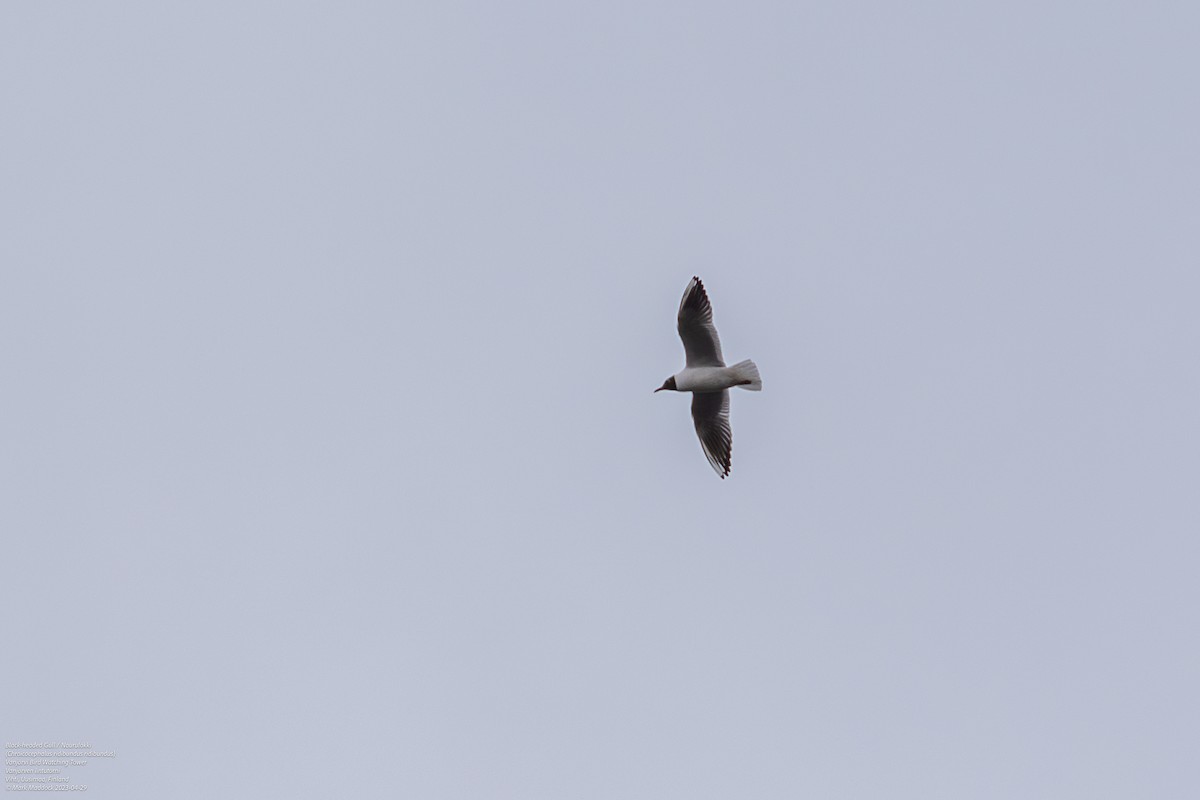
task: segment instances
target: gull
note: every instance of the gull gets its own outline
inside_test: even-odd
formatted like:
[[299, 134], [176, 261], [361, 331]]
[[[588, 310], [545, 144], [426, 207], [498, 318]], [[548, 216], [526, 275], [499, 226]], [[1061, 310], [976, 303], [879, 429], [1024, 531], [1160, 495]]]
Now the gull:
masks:
[[693, 393], [692, 414], [694, 425], [705, 455], [713, 468], [722, 479], [729, 475], [731, 467], [732, 434], [729, 422], [730, 388], [739, 387], [752, 391], [761, 391], [762, 383], [757, 367], [752, 360], [744, 360], [732, 366], [725, 366], [718, 335], [712, 320], [712, 308], [703, 284], [698, 277], [693, 277], [686, 287], [678, 313], [678, 331], [684, 345], [686, 360], [685, 368], [667, 379], [655, 392], [666, 390]]

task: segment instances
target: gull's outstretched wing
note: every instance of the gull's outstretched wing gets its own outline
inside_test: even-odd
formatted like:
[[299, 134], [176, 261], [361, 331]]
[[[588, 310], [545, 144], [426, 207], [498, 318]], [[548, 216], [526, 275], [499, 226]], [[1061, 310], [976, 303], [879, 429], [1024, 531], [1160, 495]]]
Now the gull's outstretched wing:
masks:
[[693, 277], [685, 290], [678, 314], [678, 331], [685, 348], [687, 367], [714, 366], [724, 366], [720, 343], [712, 318], [712, 308], [703, 285], [698, 277]]
[[719, 392], [693, 393], [692, 414], [696, 431], [707, 459], [714, 469], [722, 479], [729, 475], [731, 467], [732, 434], [729, 422], [729, 390], [724, 390]]

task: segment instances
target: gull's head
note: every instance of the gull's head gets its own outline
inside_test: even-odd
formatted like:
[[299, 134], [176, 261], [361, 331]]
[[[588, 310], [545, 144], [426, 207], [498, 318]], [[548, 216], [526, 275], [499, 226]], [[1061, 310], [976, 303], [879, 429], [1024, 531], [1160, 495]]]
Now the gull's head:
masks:
[[666, 390], [677, 391], [677, 388], [675, 376], [672, 376], [665, 381], [663, 385], [654, 391], [655, 392]]

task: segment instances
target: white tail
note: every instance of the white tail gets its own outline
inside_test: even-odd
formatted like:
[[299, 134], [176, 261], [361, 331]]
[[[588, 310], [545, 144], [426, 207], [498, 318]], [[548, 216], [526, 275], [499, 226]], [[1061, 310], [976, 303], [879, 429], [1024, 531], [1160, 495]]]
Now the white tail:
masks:
[[735, 370], [739, 380], [748, 381], [748, 383], [742, 384], [739, 387], [751, 391], [762, 391], [762, 383], [757, 366], [752, 360], [744, 360], [729, 368]]

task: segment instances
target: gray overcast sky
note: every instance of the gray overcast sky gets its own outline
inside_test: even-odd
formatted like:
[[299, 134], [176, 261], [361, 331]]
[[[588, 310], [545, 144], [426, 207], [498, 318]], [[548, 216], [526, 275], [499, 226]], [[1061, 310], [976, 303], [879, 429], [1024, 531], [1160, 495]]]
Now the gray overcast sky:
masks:
[[[470, 798], [1194, 798], [1200, 786], [1198, 315], [1200, 288], [1200, 11], [1194, 3], [689, 3], [97, 2], [13, 0], [0, 6], [0, 310], [3, 657], [0, 661], [0, 733], [6, 742], [84, 739], [119, 756], [72, 773], [93, 798], [333, 797]], [[673, 316], [690, 275], [706, 280], [728, 360], [756, 359], [766, 390], [733, 397], [734, 474], [722, 483], [702, 457], [683, 396], [650, 393], [683, 364]]]

